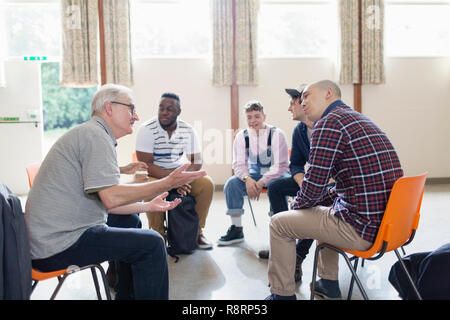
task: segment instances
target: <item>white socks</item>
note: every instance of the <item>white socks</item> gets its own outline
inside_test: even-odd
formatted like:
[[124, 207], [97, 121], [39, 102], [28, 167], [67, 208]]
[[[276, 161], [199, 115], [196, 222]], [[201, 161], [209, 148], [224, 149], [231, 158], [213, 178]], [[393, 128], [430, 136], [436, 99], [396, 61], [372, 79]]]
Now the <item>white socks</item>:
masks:
[[231, 224], [236, 226], [237, 227], [242, 227], [242, 219], [240, 218], [243, 218], [239, 215], [240, 216], [231, 216]]

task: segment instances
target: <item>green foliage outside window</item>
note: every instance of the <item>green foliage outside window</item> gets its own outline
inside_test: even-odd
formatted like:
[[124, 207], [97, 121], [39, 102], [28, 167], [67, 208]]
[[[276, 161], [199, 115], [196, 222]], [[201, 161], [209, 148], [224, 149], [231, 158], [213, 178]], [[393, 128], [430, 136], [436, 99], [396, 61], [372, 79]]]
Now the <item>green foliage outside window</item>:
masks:
[[76, 125], [84, 122], [91, 118], [91, 103], [93, 96], [98, 87], [84, 88], [66, 88], [59, 85], [59, 63], [55, 62], [41, 63], [42, 102], [43, 100], [44, 122], [44, 131], [61, 128], [68, 129]]

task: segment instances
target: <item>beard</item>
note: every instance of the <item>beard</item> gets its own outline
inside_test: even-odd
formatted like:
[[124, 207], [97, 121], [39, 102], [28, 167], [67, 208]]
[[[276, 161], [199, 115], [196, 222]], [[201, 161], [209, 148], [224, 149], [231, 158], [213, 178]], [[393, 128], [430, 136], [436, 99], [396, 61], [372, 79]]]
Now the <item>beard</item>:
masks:
[[171, 121], [167, 124], [162, 124], [160, 121], [160, 124], [163, 129], [167, 129], [171, 127], [176, 123], [177, 119], [175, 117], [175, 119]]

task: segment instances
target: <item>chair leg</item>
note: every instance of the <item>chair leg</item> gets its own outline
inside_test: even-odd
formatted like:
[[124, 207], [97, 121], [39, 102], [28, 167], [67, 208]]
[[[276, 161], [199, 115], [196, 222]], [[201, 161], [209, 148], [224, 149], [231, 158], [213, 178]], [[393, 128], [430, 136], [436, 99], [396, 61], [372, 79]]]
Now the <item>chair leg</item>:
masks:
[[412, 287], [415, 293], [419, 300], [423, 300], [419, 292], [406, 267], [397, 249], [394, 250], [394, 251], [399, 261], [402, 268], [406, 275], [408, 280]]
[[111, 294], [107, 280], [106, 274], [104, 270], [101, 266], [102, 265], [96, 265], [95, 267], [99, 270], [100, 274], [101, 275], [104, 286], [105, 291], [107, 300], [112, 300], [111, 295]]
[[406, 254], [404, 247], [402, 246], [401, 248], [403, 255], [407, 255]]
[[315, 285], [316, 279], [317, 270], [318, 256], [319, 252], [323, 247], [319, 245], [316, 248], [314, 256], [313, 269], [312, 280], [310, 290], [311, 291], [310, 296], [310, 300], [314, 300]]
[[32, 294], [39, 281], [37, 280], [32, 280], [32, 284], [31, 293]]
[[[354, 276], [353, 275], [350, 283], [349, 290], [347, 298], [347, 300], [351, 300], [352, 293], [355, 280]], [[359, 262], [359, 258], [356, 258], [354, 264], [353, 269], [354, 267], [355, 272], [357, 272], [358, 262]], [[363, 261], [364, 263], [364, 258]]]
[[58, 279], [58, 284], [53, 293], [50, 299], [50, 300], [54, 300], [61, 287], [68, 275], [69, 274], [65, 274], [62, 276], [60, 276], [56, 279]]
[[[352, 281], [356, 281], [359, 289], [365, 300], [368, 300], [368, 297], [365, 291], [359, 278], [356, 273], [356, 271], [353, 267], [350, 260], [344, 252], [330, 245], [324, 243], [317, 246], [314, 257], [313, 272], [311, 287], [311, 291], [310, 300], [314, 300], [315, 282], [317, 271], [317, 267], [318, 257], [319, 251], [323, 249], [323, 248], [327, 248], [333, 250], [337, 252], [343, 256], [352, 274]], [[357, 267], [357, 261], [355, 261], [355, 267]], [[350, 295], [351, 297], [351, 292]]]
[[354, 278], [362, 295], [365, 300], [368, 300], [368, 297], [365, 291], [359, 278], [356, 273], [356, 270], [352, 267], [350, 259], [347, 256], [344, 252], [340, 250], [336, 250], [336, 248], [331, 248], [331, 249], [336, 251], [343, 256], [353, 276], [352, 279]]
[[95, 287], [95, 288], [97, 295], [98, 300], [102, 300], [102, 297], [100, 291], [98, 280], [96, 272], [95, 267], [91, 267], [91, 271]]
[[253, 210], [250, 199], [247, 195], [248, 202], [252, 216], [255, 227], [257, 226], [256, 223], [256, 222]]

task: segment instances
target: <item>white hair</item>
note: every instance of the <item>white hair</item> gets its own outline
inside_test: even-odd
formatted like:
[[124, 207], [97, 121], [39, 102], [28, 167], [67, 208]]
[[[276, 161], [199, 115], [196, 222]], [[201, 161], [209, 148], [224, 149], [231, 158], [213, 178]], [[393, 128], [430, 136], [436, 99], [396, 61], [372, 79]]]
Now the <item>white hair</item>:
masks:
[[96, 92], [92, 100], [91, 113], [93, 115], [96, 113], [100, 113], [104, 111], [104, 103], [114, 101], [121, 99], [132, 99], [132, 90], [129, 88], [121, 85], [115, 84], [105, 84]]

